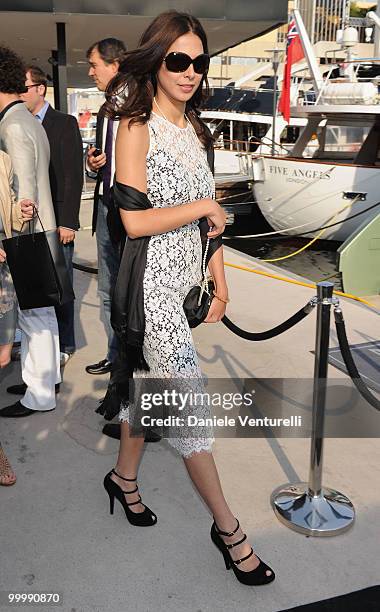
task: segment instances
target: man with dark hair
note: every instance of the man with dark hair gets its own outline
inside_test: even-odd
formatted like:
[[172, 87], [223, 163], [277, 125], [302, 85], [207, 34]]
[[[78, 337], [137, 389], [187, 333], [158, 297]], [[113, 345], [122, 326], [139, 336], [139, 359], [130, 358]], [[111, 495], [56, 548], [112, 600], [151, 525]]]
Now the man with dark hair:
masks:
[[[49, 183], [49, 164], [50, 156], [49, 143], [44, 129], [32, 116], [20, 99], [20, 94], [25, 93], [25, 67], [18, 55], [8, 48], [0, 46], [0, 148], [10, 155], [14, 171], [13, 187], [18, 201], [28, 200], [37, 204], [39, 216], [45, 230], [56, 229], [56, 224]], [[11, 387], [7, 391], [24, 395], [21, 400], [0, 410], [0, 417], [24, 417], [35, 413], [54, 409], [56, 404], [55, 387], [60, 381], [59, 337], [56, 315], [53, 307], [25, 310], [18, 309], [18, 324], [21, 330], [21, 365], [24, 384]], [[41, 231], [40, 221], [35, 221], [36, 231]]]
[[[116, 223], [113, 219], [115, 212], [110, 196], [110, 191], [115, 171], [115, 142], [118, 124], [105, 117], [103, 105], [99, 111], [96, 132], [96, 147], [91, 147], [88, 152], [87, 161], [89, 167], [92, 171], [97, 172], [97, 181], [94, 195], [93, 230], [96, 234], [98, 257], [98, 292], [100, 297], [102, 314], [108, 337], [108, 353], [105, 359], [95, 364], [86, 367], [87, 372], [93, 374], [103, 374], [111, 371], [112, 363], [117, 357], [117, 341], [111, 326], [111, 308], [112, 290], [115, 285], [120, 261], [120, 246], [110, 232], [110, 227]], [[125, 44], [115, 38], [107, 38], [92, 45], [87, 52], [87, 56], [90, 67], [89, 74], [93, 79], [100, 91], [105, 91], [112, 78], [116, 75], [126, 50]], [[106, 423], [103, 428], [103, 433], [112, 438], [120, 439], [120, 423]], [[145, 442], [156, 442], [161, 439], [159, 435], [149, 430], [145, 436]], [[101, 155], [94, 156], [95, 149], [100, 149]]]
[[[75, 232], [79, 227], [79, 212], [83, 182], [83, 152], [82, 141], [77, 121], [73, 116], [54, 110], [45, 99], [48, 81], [45, 73], [37, 66], [32, 65], [27, 67], [25, 85], [28, 91], [20, 96], [30, 111], [43, 126], [45, 130], [49, 141], [51, 153], [49, 171], [50, 185], [57, 225], [57, 229], [63, 248], [67, 265], [72, 282], [73, 280], [73, 257]], [[74, 316], [74, 301], [55, 308], [59, 330], [61, 365], [64, 365], [75, 351]]]
[[[101, 316], [104, 323], [108, 339], [108, 351], [106, 357], [97, 363], [87, 366], [86, 371], [91, 374], [104, 374], [110, 372], [112, 364], [116, 357], [117, 351], [116, 339], [110, 323], [112, 290], [115, 284], [119, 266], [120, 257], [119, 248], [111, 238], [107, 219], [113, 212], [110, 197], [110, 191], [115, 170], [115, 139], [119, 122], [115, 122], [105, 117], [103, 105], [99, 111], [96, 132], [96, 146], [88, 149], [87, 162], [90, 171], [98, 173], [94, 195], [94, 203], [92, 229], [96, 234], [98, 261], [98, 293], [100, 298]], [[86, 53], [90, 68], [88, 73], [100, 91], [105, 91], [110, 81], [118, 72], [120, 63], [126, 51], [126, 47], [122, 41], [112, 38], [108, 38], [92, 44]], [[100, 154], [94, 155], [98, 148]]]

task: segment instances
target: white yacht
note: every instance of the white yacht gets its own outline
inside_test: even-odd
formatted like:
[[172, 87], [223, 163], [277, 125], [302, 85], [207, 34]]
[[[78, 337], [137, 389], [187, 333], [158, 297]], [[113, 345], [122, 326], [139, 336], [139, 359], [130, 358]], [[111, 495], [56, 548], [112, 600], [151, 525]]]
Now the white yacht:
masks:
[[[273, 228], [288, 235], [304, 233], [315, 236], [321, 227], [334, 224], [320, 235], [325, 239], [344, 241], [365, 219], [370, 219], [379, 213], [379, 206], [350, 220], [352, 216], [365, 211], [380, 200], [380, 101], [378, 88], [380, 60], [369, 58], [362, 60], [348, 58], [344, 65], [342, 75], [336, 77], [337, 67], [332, 66], [329, 79], [322, 78], [299, 13], [295, 10], [294, 15], [314, 83], [315, 101], [301, 99], [299, 104], [291, 109], [291, 115], [308, 121], [296, 142], [285, 156], [266, 154], [253, 156], [252, 161], [252, 172], [255, 198], [262, 213]], [[349, 48], [356, 42], [352, 27], [343, 42]]]

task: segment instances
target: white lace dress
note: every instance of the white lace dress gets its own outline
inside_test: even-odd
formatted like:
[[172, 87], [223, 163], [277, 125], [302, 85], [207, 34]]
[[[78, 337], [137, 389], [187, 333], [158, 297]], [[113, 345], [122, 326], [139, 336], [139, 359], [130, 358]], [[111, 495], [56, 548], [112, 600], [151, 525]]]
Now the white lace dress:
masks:
[[[143, 352], [150, 369], [149, 373], [137, 372], [134, 378], [173, 379], [170, 383], [171, 387], [182, 391], [191, 389], [192, 393], [204, 393], [201, 371], [191, 332], [183, 308], [183, 301], [190, 288], [201, 280], [202, 250], [198, 221], [171, 231], [150, 237], [144, 280], [144, 295], [145, 331]], [[147, 157], [147, 195], [154, 208], [172, 206], [214, 196], [214, 180], [207, 161], [207, 155], [189, 121], [185, 128], [179, 128], [153, 112], [148, 122], [150, 145]], [[165, 430], [168, 441], [185, 458], [195, 452], [210, 451], [213, 441], [212, 427], [194, 428], [186, 426], [188, 416], [193, 415], [200, 419], [211, 417], [207, 401], [197, 405], [187, 405], [177, 414], [184, 419], [184, 425]], [[122, 421], [130, 420], [131, 407], [123, 406], [118, 418]]]

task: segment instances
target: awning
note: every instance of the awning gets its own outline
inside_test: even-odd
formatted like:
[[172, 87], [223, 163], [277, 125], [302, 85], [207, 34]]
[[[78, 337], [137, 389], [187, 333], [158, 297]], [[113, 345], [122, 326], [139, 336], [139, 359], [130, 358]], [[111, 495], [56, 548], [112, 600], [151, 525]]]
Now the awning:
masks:
[[110, 36], [122, 39], [130, 49], [135, 47], [143, 31], [154, 17], [161, 12], [173, 8], [196, 15], [201, 21], [208, 35], [211, 54], [217, 54], [223, 50], [260, 35], [286, 22], [288, 10], [288, 0], [196, 0], [178, 1], [160, 0], [0, 0], [0, 36], [1, 42], [13, 48], [28, 62], [35, 62], [51, 75], [52, 71], [48, 61], [57, 45], [56, 23], [65, 23], [67, 56], [67, 81], [69, 86], [78, 87], [86, 87], [91, 84], [87, 75], [86, 50], [93, 42]]

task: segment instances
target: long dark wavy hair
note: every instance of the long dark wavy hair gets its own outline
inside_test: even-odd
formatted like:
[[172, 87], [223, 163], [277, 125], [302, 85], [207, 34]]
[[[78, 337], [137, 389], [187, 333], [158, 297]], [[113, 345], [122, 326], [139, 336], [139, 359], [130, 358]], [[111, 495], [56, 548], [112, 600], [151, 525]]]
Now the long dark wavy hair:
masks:
[[[192, 32], [199, 37], [203, 45], [203, 52], [208, 54], [208, 46], [206, 33], [198, 19], [188, 14], [172, 10], [160, 14], [152, 22], [143, 34], [137, 48], [126, 53], [123, 60], [120, 64], [118, 73], [109, 84], [106, 91], [105, 114], [113, 119], [130, 118], [130, 124], [137, 123], [146, 123], [151, 116], [153, 100], [157, 87], [157, 81], [156, 76], [171, 45], [182, 35]], [[200, 118], [198, 109], [203, 98], [209, 94], [209, 88], [206, 74], [203, 75], [198, 88], [186, 104], [186, 113], [205, 149], [209, 149], [213, 141], [212, 135]], [[121, 95], [124, 91], [128, 95]]]

